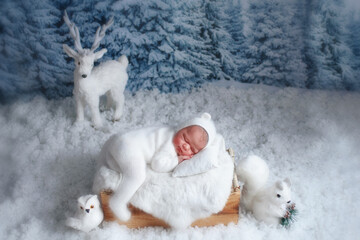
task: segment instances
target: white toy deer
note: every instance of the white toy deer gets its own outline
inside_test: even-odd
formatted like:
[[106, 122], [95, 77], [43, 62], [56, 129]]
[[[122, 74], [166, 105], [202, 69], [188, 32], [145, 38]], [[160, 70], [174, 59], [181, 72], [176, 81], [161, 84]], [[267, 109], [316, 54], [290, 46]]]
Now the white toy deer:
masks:
[[102, 49], [96, 52], [94, 51], [100, 46], [100, 41], [104, 38], [106, 30], [113, 24], [113, 17], [105, 24], [97, 29], [94, 42], [91, 49], [83, 49], [80, 42], [80, 36], [78, 28], [69, 19], [66, 11], [65, 10], [64, 20], [70, 30], [70, 33], [75, 42], [76, 51], [72, 49], [64, 43], [63, 48], [66, 53], [75, 60], [74, 81], [74, 88], [73, 92], [76, 103], [77, 122], [84, 120], [84, 109], [86, 104], [90, 107], [92, 118], [93, 127], [98, 128], [102, 126], [102, 122], [99, 110], [99, 102], [100, 96], [106, 94], [107, 98], [107, 107], [111, 107], [115, 103], [115, 110], [113, 120], [119, 120], [123, 112], [124, 100], [124, 90], [128, 79], [128, 75], [126, 71], [128, 64], [128, 60], [126, 56], [121, 56], [117, 61], [111, 60], [102, 63], [98, 66], [94, 68], [94, 62], [102, 57], [107, 51], [107, 49]]

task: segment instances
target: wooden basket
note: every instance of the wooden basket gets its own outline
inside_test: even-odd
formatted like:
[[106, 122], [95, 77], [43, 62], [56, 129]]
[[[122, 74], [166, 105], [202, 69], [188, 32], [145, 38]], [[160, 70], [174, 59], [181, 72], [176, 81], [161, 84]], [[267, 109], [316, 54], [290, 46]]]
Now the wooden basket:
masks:
[[[129, 228], [155, 227], [159, 227], [170, 228], [170, 226], [162, 220], [151, 215], [129, 204], [129, 209], [132, 214], [130, 220], [126, 222], [119, 220], [114, 214], [111, 210], [109, 206], [109, 199], [112, 194], [112, 191], [103, 191], [100, 193], [100, 197], [104, 214], [104, 221], [114, 221]], [[203, 227], [214, 226], [220, 224], [228, 225], [229, 223], [233, 223], [237, 224], [239, 216], [240, 188], [239, 188], [237, 178], [234, 172], [233, 187], [232, 192], [229, 197], [225, 206], [221, 212], [214, 214], [209, 217], [197, 220], [193, 222], [191, 226]], [[234, 157], [232, 149], [228, 149], [229, 154], [231, 155], [234, 161]]]

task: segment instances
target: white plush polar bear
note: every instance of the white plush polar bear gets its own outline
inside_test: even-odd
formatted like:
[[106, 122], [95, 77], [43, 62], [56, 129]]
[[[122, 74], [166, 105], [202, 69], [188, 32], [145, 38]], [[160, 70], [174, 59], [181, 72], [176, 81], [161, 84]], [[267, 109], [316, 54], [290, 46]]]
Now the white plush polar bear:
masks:
[[[113, 189], [114, 193], [109, 202], [110, 207], [116, 216], [123, 221], [129, 220], [131, 214], [127, 207], [127, 205], [136, 192], [144, 182], [146, 178], [146, 169], [149, 165], [153, 171], [165, 173], [172, 171], [179, 163], [178, 157], [178, 152], [174, 146], [173, 140], [176, 133], [189, 126], [199, 126], [205, 130], [207, 134], [207, 144], [190, 159], [179, 165], [179, 176], [186, 176], [181, 170], [191, 163], [198, 163], [202, 161], [214, 163], [217, 159], [218, 155], [219, 145], [224, 146], [223, 141], [215, 140], [217, 135], [215, 126], [209, 113], [204, 113], [202, 116], [191, 119], [176, 127], [151, 127], [139, 129], [122, 134], [115, 134], [107, 141], [103, 147], [98, 168], [93, 187], [93, 189], [97, 194], [101, 189], [108, 188]], [[200, 173], [208, 170], [217, 164], [208, 164], [206, 168], [198, 168], [198, 172], [193, 170], [192, 174]]]

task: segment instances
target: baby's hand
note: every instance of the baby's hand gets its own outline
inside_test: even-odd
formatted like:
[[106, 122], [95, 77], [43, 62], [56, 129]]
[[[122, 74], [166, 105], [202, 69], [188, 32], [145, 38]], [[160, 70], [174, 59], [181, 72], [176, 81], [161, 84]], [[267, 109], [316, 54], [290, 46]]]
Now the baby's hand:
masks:
[[184, 156], [178, 156], [178, 163], [180, 164], [182, 161], [190, 159], [193, 155], [188, 156], [182, 155]]

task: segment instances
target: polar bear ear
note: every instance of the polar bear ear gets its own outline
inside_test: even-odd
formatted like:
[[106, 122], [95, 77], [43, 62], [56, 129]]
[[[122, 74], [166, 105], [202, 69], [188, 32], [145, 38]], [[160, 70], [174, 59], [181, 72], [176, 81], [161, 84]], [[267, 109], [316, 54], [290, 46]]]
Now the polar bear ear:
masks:
[[281, 181], [277, 181], [276, 184], [276, 188], [280, 190], [281, 192], [284, 188], [283, 187], [283, 183]]
[[206, 112], [202, 114], [201, 118], [207, 119], [210, 120], [211, 119], [211, 115], [208, 113]]
[[284, 181], [287, 185], [289, 187], [291, 187], [291, 182], [289, 178], [285, 178]]

